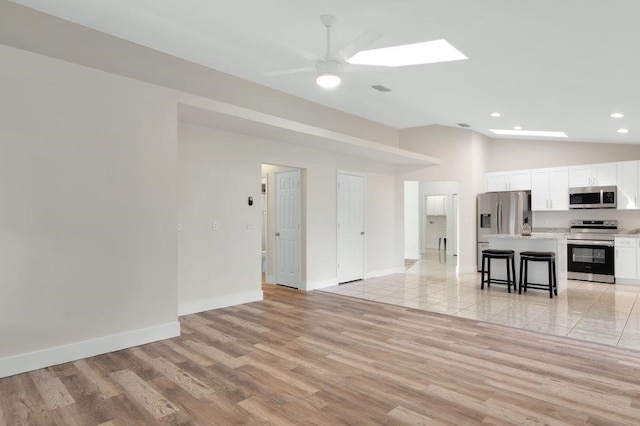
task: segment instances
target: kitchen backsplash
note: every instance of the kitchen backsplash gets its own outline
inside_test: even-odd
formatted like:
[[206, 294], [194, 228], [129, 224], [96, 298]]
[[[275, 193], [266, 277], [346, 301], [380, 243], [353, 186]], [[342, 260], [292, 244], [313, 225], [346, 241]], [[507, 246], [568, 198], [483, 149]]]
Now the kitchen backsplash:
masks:
[[619, 230], [627, 230], [640, 228], [640, 210], [593, 209], [574, 209], [576, 210], [552, 212], [546, 211], [532, 212], [533, 216], [533, 224], [534, 228], [565, 228], [569, 226], [569, 222], [575, 219], [614, 220], [619, 220]]

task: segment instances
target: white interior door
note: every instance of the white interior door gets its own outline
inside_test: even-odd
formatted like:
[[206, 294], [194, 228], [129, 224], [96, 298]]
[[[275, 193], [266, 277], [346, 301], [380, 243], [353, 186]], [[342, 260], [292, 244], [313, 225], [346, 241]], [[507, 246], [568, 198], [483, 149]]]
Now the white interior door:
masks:
[[276, 283], [296, 288], [300, 286], [300, 209], [300, 170], [279, 171], [275, 173], [275, 196], [276, 200], [275, 213], [275, 233], [276, 255], [275, 264], [276, 274]]
[[338, 282], [340, 283], [363, 279], [364, 275], [364, 204], [365, 182], [364, 176], [346, 173], [338, 173], [337, 188], [338, 201], [337, 210], [337, 227], [338, 245], [337, 250]]

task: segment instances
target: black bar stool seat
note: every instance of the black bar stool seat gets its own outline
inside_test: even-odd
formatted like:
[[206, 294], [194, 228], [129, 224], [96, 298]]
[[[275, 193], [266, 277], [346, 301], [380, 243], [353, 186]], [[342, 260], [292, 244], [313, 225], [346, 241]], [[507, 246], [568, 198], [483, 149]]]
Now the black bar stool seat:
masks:
[[[556, 253], [550, 252], [525, 251], [520, 253], [520, 264], [519, 287], [519, 293], [521, 295], [523, 288], [526, 294], [528, 288], [548, 290], [550, 298], [553, 298], [554, 293], [557, 296]], [[528, 283], [528, 262], [546, 262], [548, 270], [548, 283]]]
[[[507, 250], [487, 249], [482, 251], [481, 285], [481, 289], [484, 289], [484, 285], [486, 282], [488, 289], [492, 283], [497, 284], [506, 284], [508, 288], [508, 292], [511, 293], [511, 286], [513, 283], [514, 291], [518, 289], [515, 274], [515, 262], [514, 258], [515, 252], [512, 250]], [[491, 278], [491, 259], [502, 259], [506, 260], [506, 264], [507, 280]], [[485, 262], [487, 266], [487, 278], [485, 281]]]

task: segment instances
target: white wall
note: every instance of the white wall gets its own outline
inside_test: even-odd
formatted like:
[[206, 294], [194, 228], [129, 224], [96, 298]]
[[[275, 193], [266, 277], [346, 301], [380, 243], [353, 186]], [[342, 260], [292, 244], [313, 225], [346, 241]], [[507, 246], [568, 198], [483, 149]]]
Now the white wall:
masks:
[[[246, 204], [247, 196], [259, 197], [262, 164], [277, 164], [304, 169], [306, 215], [303, 219], [306, 248], [306, 261], [303, 266], [306, 273], [306, 290], [337, 284], [336, 267], [337, 243], [336, 236], [336, 170], [347, 170], [362, 173], [366, 176], [367, 184], [365, 223], [366, 245], [365, 273], [369, 276], [403, 269], [402, 252], [398, 262], [393, 246], [387, 243], [394, 240], [395, 210], [388, 207], [395, 201], [394, 176], [391, 167], [334, 153], [231, 133], [187, 123], [179, 122], [179, 148], [180, 198], [179, 219], [185, 230], [180, 233], [179, 256], [180, 310], [207, 308], [228, 301], [239, 304], [233, 295], [246, 296], [248, 301], [261, 291], [260, 268], [260, 207], [248, 208]], [[220, 231], [216, 234], [208, 230], [212, 214], [230, 223], [227, 234]], [[231, 185], [211, 184], [212, 179], [228, 181], [236, 172], [245, 176]], [[254, 232], [247, 232], [244, 228], [247, 221], [255, 223]], [[194, 164], [201, 172], [196, 175]]]
[[420, 186], [419, 182], [411, 181], [406, 181], [404, 184], [404, 222], [405, 226], [404, 239], [404, 257], [407, 259], [420, 259], [420, 216], [421, 212], [420, 207]]
[[0, 94], [0, 280], [0, 377], [6, 375], [176, 335], [180, 332], [177, 321], [176, 200], [176, 104], [168, 90], [0, 45]]
[[[179, 184], [178, 221], [183, 230], [178, 233], [178, 255], [179, 311], [180, 315], [223, 307], [262, 299], [261, 282], [261, 214], [259, 202], [248, 206], [248, 196], [258, 201], [261, 196], [261, 165], [257, 156], [247, 155], [231, 133], [217, 132], [214, 137], [204, 128], [179, 124], [178, 163]], [[212, 222], [217, 222], [219, 230], [213, 231]], [[246, 228], [248, 224], [253, 225], [251, 230]]]
[[[402, 246], [394, 246], [393, 242], [396, 238], [396, 225], [403, 222], [402, 212], [398, 215], [392, 206], [397, 205], [402, 210], [403, 191], [396, 192], [396, 178], [391, 174], [370, 172], [365, 174], [366, 178], [365, 221], [365, 278], [377, 277], [394, 273], [405, 273], [404, 260]], [[353, 168], [349, 171], [360, 171]], [[342, 170], [350, 170], [343, 166]]]
[[487, 172], [566, 166], [585, 164], [613, 162], [640, 159], [640, 145], [619, 144], [609, 143], [589, 143], [554, 141], [492, 139], [488, 144]]
[[[138, 81], [0, 45], [0, 89], [4, 100], [0, 105], [0, 227], [0, 281], [2, 292], [0, 299], [0, 377], [178, 335], [177, 314], [260, 299], [260, 205], [247, 206], [247, 196], [260, 200], [261, 163], [286, 164], [303, 169], [306, 211], [303, 218], [308, 244], [306, 267], [307, 290], [336, 283], [336, 170], [349, 170], [365, 174], [368, 183], [366, 225], [366, 276], [374, 276], [403, 270], [402, 251], [398, 249], [395, 226], [403, 220], [391, 206], [398, 201], [393, 167], [344, 155], [183, 124], [178, 145], [177, 103], [183, 94]], [[219, 231], [210, 231], [213, 220], [219, 223]]]

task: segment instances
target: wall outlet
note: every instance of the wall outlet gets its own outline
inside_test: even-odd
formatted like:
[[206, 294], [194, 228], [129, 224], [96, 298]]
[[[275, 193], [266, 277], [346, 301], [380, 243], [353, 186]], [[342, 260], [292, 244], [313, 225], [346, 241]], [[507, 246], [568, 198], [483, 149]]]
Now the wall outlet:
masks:
[[254, 228], [253, 223], [251, 223], [247, 222], [246, 227], [247, 230], [253, 230]]
[[177, 231], [181, 231], [183, 230], [183, 226], [181, 224], [177, 224]]
[[212, 225], [211, 227], [212, 231], [217, 231], [219, 230], [219, 226], [218, 222], [214, 221], [213, 223], [212, 221]]

